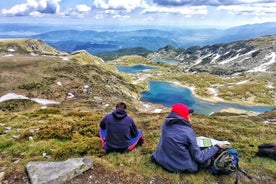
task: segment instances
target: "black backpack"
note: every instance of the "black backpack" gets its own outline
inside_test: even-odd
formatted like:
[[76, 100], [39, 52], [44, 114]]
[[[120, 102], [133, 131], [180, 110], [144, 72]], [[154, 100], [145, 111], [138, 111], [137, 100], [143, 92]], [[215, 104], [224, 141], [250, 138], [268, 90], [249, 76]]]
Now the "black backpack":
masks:
[[256, 156], [263, 157], [271, 158], [272, 159], [276, 161], [276, 143], [264, 143], [266, 144], [262, 144], [258, 146], [258, 153], [257, 151]]

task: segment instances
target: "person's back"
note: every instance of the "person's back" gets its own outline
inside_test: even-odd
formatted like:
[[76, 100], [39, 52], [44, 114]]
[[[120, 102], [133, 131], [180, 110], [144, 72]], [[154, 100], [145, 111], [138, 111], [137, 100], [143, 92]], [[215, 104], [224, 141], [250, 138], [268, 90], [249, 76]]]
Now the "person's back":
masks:
[[210, 158], [219, 150], [219, 146], [214, 146], [208, 149], [202, 150], [198, 147], [195, 134], [193, 130], [189, 121], [189, 115], [191, 111], [188, 107], [183, 104], [176, 104], [172, 106], [172, 110], [165, 120], [162, 126], [162, 131], [159, 143], [156, 151], [152, 155], [152, 161], [153, 161], [160, 165], [165, 169], [172, 172], [181, 172], [185, 171], [192, 172], [197, 172], [199, 164], [204, 162]]
[[116, 109], [111, 113], [105, 116], [100, 123], [102, 145], [107, 152], [113, 151], [122, 152], [126, 152], [131, 150], [137, 145], [140, 140], [140, 144], [141, 143], [143, 142], [143, 138], [142, 131], [137, 129], [136, 125], [131, 117], [127, 115], [126, 108], [126, 104], [122, 102], [121, 102], [116, 105]]

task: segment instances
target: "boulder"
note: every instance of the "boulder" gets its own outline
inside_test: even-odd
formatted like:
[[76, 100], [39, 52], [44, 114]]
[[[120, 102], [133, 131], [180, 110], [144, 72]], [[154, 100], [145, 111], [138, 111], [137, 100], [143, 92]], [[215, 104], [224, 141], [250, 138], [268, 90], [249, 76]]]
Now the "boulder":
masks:
[[63, 183], [81, 174], [89, 169], [93, 167], [93, 162], [91, 158], [74, 158], [64, 161], [51, 162], [45, 161], [31, 161], [27, 163], [26, 168], [31, 184], [58, 184]]

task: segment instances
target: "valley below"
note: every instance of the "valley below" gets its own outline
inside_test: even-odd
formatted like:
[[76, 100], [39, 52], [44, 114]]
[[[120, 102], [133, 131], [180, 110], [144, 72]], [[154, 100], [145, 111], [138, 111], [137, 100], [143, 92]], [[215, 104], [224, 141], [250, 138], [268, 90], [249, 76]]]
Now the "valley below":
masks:
[[[245, 106], [263, 106], [271, 108], [262, 112], [257, 112], [232, 108], [225, 108], [208, 114], [194, 113], [191, 123], [197, 135], [209, 137], [220, 140], [226, 140], [239, 151], [240, 161], [240, 166], [253, 176], [252, 181], [241, 175], [240, 182], [245, 184], [272, 183], [276, 181], [275, 161], [268, 158], [257, 157], [258, 145], [265, 143], [276, 143], [276, 129], [275, 124], [276, 112], [275, 89], [276, 85], [275, 36], [271, 36], [241, 43], [235, 43], [198, 48], [192, 51], [187, 49], [183, 50], [171, 47], [162, 48], [145, 56], [135, 55], [127, 55], [111, 60], [104, 60], [83, 50], [76, 51], [69, 53], [57, 50], [40, 40], [32, 39], [0, 39], [0, 160], [0, 183], [7, 184], [16, 183], [20, 184], [29, 182], [24, 166], [30, 161], [58, 161], [78, 157], [90, 157], [93, 161], [93, 168], [68, 182], [69, 183], [205, 183], [234, 183], [235, 175], [215, 176], [203, 170], [195, 174], [171, 174], [150, 162], [150, 155], [156, 148], [160, 135], [162, 122], [170, 110], [170, 106], [141, 100], [142, 93], [149, 90], [151, 81], [168, 82], [176, 87], [187, 87], [196, 98], [215, 104], [215, 102], [232, 103]], [[118, 101], [125, 101], [128, 106], [128, 114], [132, 116], [138, 128], [142, 129], [147, 143], [127, 154], [112, 153], [107, 155], [101, 147], [98, 129], [100, 121], [106, 113], [111, 112]], [[129, 73], [118, 71], [117, 66], [128, 66], [143, 65], [149, 67], [136, 73]], [[177, 64], [152, 61], [157, 56], [166, 59], [178, 60]], [[11, 93], [24, 96], [24, 98], [10, 99], [5, 99], [4, 95]], [[50, 100], [59, 103], [49, 104], [44, 104], [45, 100]], [[246, 61], [245, 66], [240, 70], [242, 61]], [[171, 95], [162, 97], [171, 100]], [[249, 44], [253, 47], [245, 47], [241, 47]], [[217, 55], [219, 49], [221, 60]], [[237, 60], [239, 55], [243, 60]], [[262, 68], [257, 70], [258, 66]]]

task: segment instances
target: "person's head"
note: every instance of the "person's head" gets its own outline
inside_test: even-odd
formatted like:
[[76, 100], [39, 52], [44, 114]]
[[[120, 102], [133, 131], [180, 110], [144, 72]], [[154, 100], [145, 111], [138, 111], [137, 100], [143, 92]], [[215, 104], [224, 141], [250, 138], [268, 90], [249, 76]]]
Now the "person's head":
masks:
[[116, 109], [125, 110], [127, 109], [127, 107], [125, 103], [124, 102], [120, 102], [116, 105]]
[[175, 104], [173, 104], [172, 107], [171, 112], [175, 112], [176, 113], [186, 120], [189, 121], [189, 115], [195, 111], [192, 109], [191, 109], [184, 104], [178, 103]]

